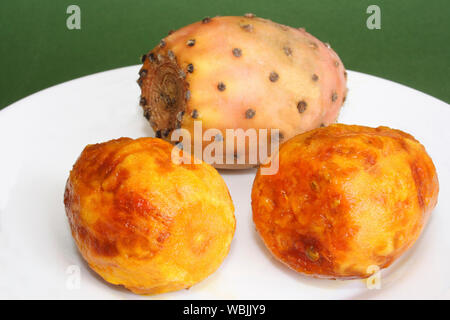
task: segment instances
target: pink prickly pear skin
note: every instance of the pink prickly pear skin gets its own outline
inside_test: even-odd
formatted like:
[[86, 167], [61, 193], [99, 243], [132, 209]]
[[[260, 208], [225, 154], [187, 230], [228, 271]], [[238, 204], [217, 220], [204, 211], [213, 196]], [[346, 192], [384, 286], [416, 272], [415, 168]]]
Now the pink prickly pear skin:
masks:
[[[240, 17], [235, 16], [207, 18], [171, 33], [143, 58], [143, 64], [138, 82], [141, 87], [141, 105], [157, 136], [169, 140], [171, 132], [178, 128], [185, 128], [193, 133], [193, 122], [200, 119], [204, 130], [215, 127], [225, 134], [225, 129], [279, 129], [281, 142], [303, 132], [335, 122], [346, 97], [346, 73], [342, 61], [331, 48], [304, 30], [282, 25], [251, 15]], [[223, 167], [238, 168], [243, 166], [232, 165]]]

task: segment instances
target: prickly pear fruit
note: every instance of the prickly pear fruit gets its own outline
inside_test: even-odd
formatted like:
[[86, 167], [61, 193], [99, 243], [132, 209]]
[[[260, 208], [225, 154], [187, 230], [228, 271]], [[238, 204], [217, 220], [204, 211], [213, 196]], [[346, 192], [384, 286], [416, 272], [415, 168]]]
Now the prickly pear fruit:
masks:
[[[140, 104], [157, 137], [169, 140], [172, 132], [179, 128], [187, 129], [193, 136], [194, 120], [202, 120], [202, 129], [216, 128], [225, 136], [225, 129], [280, 129], [279, 141], [284, 141], [300, 133], [335, 122], [346, 95], [346, 73], [340, 58], [331, 48], [304, 30], [286, 26], [248, 14], [242, 17], [221, 17], [207, 18], [171, 33], [143, 58], [143, 65], [140, 70], [138, 82], [141, 88]], [[216, 167], [238, 168], [243, 166], [216, 164]], [[249, 144], [244, 153], [248, 165]], [[242, 156], [234, 149], [234, 158]]]

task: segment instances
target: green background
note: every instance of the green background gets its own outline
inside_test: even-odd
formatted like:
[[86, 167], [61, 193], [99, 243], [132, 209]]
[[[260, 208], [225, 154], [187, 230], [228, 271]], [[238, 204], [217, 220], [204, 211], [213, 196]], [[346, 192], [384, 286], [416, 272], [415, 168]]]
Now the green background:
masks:
[[[450, 0], [321, 0], [229, 0], [225, 1], [199, 0], [127, 0], [52, 0], [0, 0], [0, 109], [29, 94], [64, 81], [105, 70], [140, 63], [139, 58], [141, 54], [153, 48], [170, 29], [176, 29], [207, 16], [224, 15], [241, 15], [248, 12], [294, 27], [302, 27], [323, 41], [330, 43], [340, 56], [347, 68], [389, 79], [417, 89], [450, 103], [450, 35]], [[66, 9], [71, 3], [81, 7], [81, 30], [68, 30], [66, 26]], [[370, 30], [366, 28], [367, 6], [377, 4], [381, 9], [381, 30]]]

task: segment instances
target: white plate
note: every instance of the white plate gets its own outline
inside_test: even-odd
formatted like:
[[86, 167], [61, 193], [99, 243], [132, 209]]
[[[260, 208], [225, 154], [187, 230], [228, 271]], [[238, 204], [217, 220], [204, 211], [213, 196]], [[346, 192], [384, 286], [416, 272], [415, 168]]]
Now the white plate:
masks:
[[[251, 218], [250, 193], [255, 171], [221, 172], [230, 190], [236, 209], [237, 227], [230, 253], [218, 271], [207, 279], [187, 290], [150, 297], [137, 296], [120, 287], [109, 285], [88, 268], [77, 251], [70, 233], [63, 205], [64, 186], [70, 169], [85, 145], [124, 136], [135, 137], [153, 135], [138, 105], [139, 88], [136, 84], [138, 66], [132, 66], [85, 77], [50, 88], [23, 99], [0, 112], [0, 298], [94, 298], [195, 299], [283, 299], [414, 298], [450, 298], [450, 156], [449, 105], [422, 93], [389, 81], [355, 72], [349, 72], [348, 83], [350, 90], [347, 102], [341, 113], [340, 122], [373, 126], [385, 125], [411, 133], [425, 145], [437, 168], [440, 182], [440, 198], [429, 224], [416, 245], [392, 266], [382, 272], [381, 289], [368, 290], [363, 280], [341, 281], [311, 279], [291, 271], [272, 258], [256, 234]], [[74, 280], [78, 269], [81, 277], [78, 288]]]

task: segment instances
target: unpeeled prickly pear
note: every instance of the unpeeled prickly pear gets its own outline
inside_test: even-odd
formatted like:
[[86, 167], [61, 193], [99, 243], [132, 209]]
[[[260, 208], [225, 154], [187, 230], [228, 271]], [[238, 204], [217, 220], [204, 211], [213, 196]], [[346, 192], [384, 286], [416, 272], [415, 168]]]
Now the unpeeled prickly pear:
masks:
[[[202, 120], [202, 129], [216, 128], [225, 136], [225, 129], [279, 129], [281, 142], [305, 131], [335, 122], [346, 95], [346, 72], [340, 59], [330, 47], [302, 29], [293, 28], [248, 14], [242, 17], [221, 17], [207, 18], [171, 33], [143, 58], [143, 64], [138, 82], [141, 87], [140, 103], [157, 137], [170, 140], [170, 135], [175, 129], [184, 128], [193, 133], [195, 120]], [[242, 155], [237, 149], [224, 151], [224, 158], [227, 152], [234, 152], [234, 158], [246, 156], [248, 165], [249, 144]], [[243, 167], [229, 164], [220, 166], [216, 167]]]

